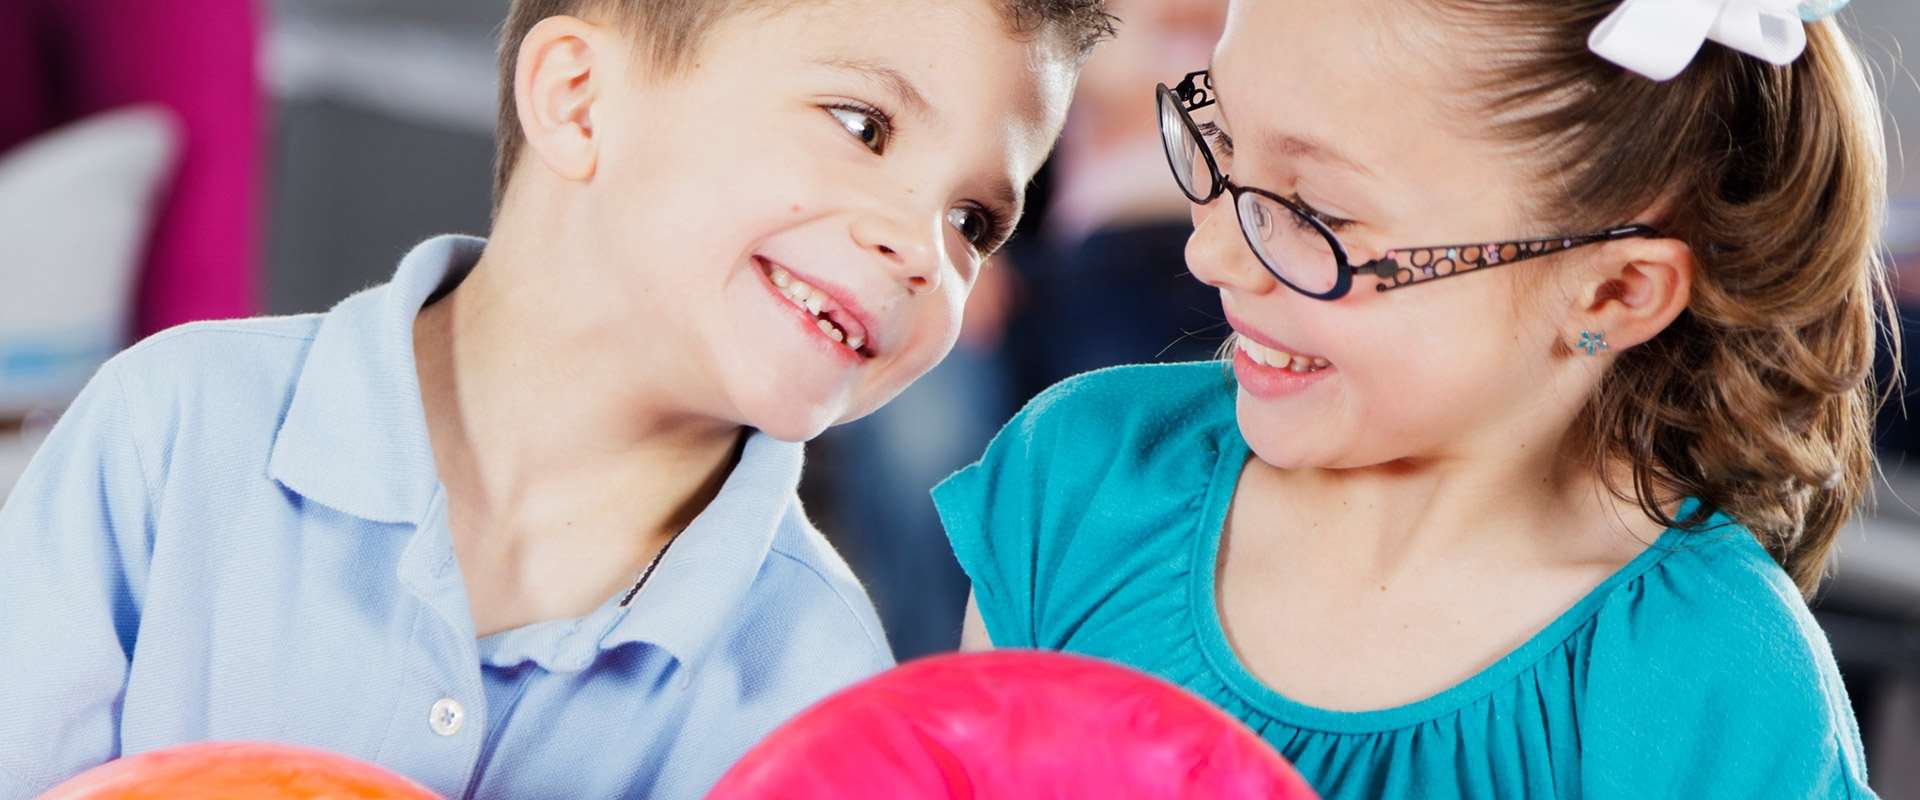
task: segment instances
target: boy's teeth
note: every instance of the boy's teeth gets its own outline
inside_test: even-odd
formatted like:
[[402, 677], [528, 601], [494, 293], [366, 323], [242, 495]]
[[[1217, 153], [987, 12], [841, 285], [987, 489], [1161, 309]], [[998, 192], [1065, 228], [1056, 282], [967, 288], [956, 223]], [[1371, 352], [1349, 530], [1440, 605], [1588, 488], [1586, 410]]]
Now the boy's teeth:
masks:
[[827, 320], [822, 319], [817, 321], [819, 329], [837, 342], [843, 342], [845, 337], [842, 331]]
[[768, 271], [769, 278], [782, 295], [799, 307], [817, 317], [816, 324], [825, 335], [855, 351], [861, 350], [866, 343], [864, 335], [851, 337], [841, 328], [829, 319], [819, 316], [828, 299], [825, 293], [807, 284], [778, 266], [772, 266]]
[[858, 351], [864, 346], [865, 342], [864, 338], [856, 335], [848, 339], [846, 343], [850, 349]]
[[811, 293], [804, 301], [804, 305], [809, 312], [818, 316], [824, 306], [824, 298], [822, 294], [818, 293]]
[[783, 269], [775, 266], [770, 273], [770, 279], [775, 286], [783, 290], [788, 288], [792, 282], [791, 275]]

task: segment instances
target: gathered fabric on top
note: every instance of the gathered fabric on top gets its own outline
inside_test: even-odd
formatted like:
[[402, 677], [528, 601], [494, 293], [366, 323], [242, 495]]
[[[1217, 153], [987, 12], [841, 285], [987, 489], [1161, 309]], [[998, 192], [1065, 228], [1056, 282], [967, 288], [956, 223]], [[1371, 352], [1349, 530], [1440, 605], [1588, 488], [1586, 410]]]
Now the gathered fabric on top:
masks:
[[[1665, 534], [1522, 645], [1452, 688], [1407, 705], [1372, 711], [1333, 711], [1295, 702], [1257, 680], [1237, 658], [1222, 628], [1214, 598], [1220, 536], [1240, 474], [1251, 455], [1235, 421], [1235, 387], [1223, 364], [1202, 363], [1115, 368], [1076, 377], [1044, 393], [1010, 422], [981, 459], [935, 489], [935, 501], [995, 646], [1065, 651], [1109, 659], [1175, 682], [1236, 716], [1276, 748], [1326, 797], [1871, 797], [1856, 724], [1828, 645], [1793, 584], [1746, 529], [1720, 513]], [[1678, 517], [1689, 520], [1701, 503], [1689, 499]]]

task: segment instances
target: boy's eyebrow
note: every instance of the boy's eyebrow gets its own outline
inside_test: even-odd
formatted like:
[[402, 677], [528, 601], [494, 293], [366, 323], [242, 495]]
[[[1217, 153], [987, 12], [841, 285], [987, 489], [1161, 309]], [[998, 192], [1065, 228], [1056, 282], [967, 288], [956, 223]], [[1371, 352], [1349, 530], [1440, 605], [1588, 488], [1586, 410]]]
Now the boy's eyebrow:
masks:
[[817, 61], [819, 65], [843, 71], [855, 73], [882, 84], [904, 104], [917, 113], [925, 115], [932, 111], [931, 105], [913, 82], [898, 70], [883, 64], [858, 59], [844, 58], [828, 58]]
[[1020, 195], [1011, 180], [1002, 177], [994, 180], [989, 187], [990, 199], [998, 202], [1013, 218], [1006, 221], [1010, 225], [1017, 220], [1024, 210]]
[[[1264, 148], [1285, 156], [1316, 161], [1333, 166], [1343, 168], [1369, 178], [1377, 177], [1367, 167], [1341, 154], [1328, 144], [1308, 136], [1281, 133], [1262, 129], [1257, 142]], [[1217, 66], [1210, 60], [1208, 66], [1209, 74], [1214, 77], [1216, 87], [1219, 83]], [[1225, 118], [1224, 104], [1218, 106], [1223, 119]], [[1217, 88], [1215, 98], [1218, 103]]]

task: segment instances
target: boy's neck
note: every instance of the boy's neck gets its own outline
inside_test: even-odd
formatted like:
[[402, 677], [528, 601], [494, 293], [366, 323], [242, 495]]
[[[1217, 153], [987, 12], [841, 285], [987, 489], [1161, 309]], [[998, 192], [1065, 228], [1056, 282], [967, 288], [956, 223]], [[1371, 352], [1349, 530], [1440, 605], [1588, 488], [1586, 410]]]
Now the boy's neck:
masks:
[[[415, 350], [422, 396], [437, 467], [448, 495], [456, 546], [463, 561], [492, 561], [494, 568], [523, 573], [526, 584], [538, 585], [546, 563], [577, 562], [585, 551], [597, 553], [615, 580], [646, 559], [710, 503], [734, 465], [746, 432], [739, 424], [690, 411], [661, 387], [685, 386], [669, 360], [657, 371], [630, 368], [635, 361], [647, 367], [646, 353], [623, 353], [619, 345], [574, 322], [533, 284], [509, 241], [491, 243], [480, 263], [454, 292], [421, 311], [415, 323]], [[644, 373], [655, 379], [638, 383], [627, 376]]]

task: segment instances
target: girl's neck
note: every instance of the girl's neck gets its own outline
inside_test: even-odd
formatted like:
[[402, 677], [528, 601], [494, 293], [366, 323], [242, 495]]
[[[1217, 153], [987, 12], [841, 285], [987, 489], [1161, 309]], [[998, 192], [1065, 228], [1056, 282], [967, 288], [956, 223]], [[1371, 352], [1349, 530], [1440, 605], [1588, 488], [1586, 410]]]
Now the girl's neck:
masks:
[[1340, 552], [1342, 559], [1367, 566], [1384, 579], [1432, 559], [1461, 556], [1531, 562], [1625, 562], [1661, 532], [1633, 506], [1611, 495], [1593, 468], [1568, 455], [1556, 442], [1504, 442], [1461, 456], [1403, 460], [1366, 468], [1277, 470], [1255, 459], [1246, 473], [1254, 488], [1267, 487], [1293, 507], [1312, 510], [1330, 536], [1315, 536], [1312, 546]]

